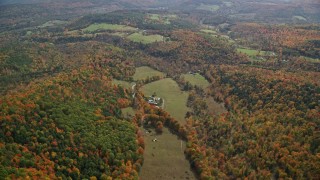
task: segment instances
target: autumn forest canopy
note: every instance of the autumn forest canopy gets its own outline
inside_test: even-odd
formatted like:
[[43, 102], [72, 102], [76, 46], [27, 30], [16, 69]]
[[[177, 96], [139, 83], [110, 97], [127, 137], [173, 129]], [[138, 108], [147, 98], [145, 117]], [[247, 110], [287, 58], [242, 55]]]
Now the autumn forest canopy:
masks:
[[85, 1], [77, 0], [39, 1], [39, 0], [0, 1], [0, 179], [214, 179], [320, 179], [320, 3], [316, 0], [265, 1], [239, 0], [176, 0], [172, 1], [148, 0], [95, 0]]

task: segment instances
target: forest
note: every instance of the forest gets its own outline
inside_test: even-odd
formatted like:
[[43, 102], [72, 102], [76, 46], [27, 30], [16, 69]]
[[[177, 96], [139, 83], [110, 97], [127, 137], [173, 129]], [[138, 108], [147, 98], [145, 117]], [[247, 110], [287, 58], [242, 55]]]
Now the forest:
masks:
[[[215, 116], [208, 114], [199, 114], [197, 119], [193, 117], [188, 119], [189, 132], [188, 139], [190, 143], [186, 151], [203, 178], [213, 175], [220, 178], [266, 177], [285, 178], [292, 177], [298, 179], [304, 178], [311, 179], [319, 176], [319, 160], [317, 156], [319, 152], [319, 137], [318, 133], [319, 115], [319, 87], [315, 85], [320, 81], [312, 74], [284, 74], [280, 72], [276, 74], [269, 70], [259, 70], [249, 67], [222, 66], [216, 67], [212, 66], [205, 76], [211, 80], [211, 88], [208, 93], [218, 101], [223, 101], [229, 112]], [[190, 97], [188, 101], [195, 101], [195, 97]], [[194, 105], [195, 113], [198, 107]]]
[[109, 71], [102, 70], [98, 75], [93, 68], [82, 68], [68, 73], [61, 73], [57, 77], [38, 83], [30, 83], [28, 90], [15, 93], [10, 93], [1, 99], [1, 138], [5, 144], [1, 143], [1, 153], [3, 158], [1, 162], [1, 176], [5, 177], [9, 175], [13, 178], [21, 177], [44, 178], [70, 177], [74, 179], [95, 177], [104, 178], [116, 177], [131, 178], [137, 177], [137, 173], [142, 164], [141, 145], [137, 143], [137, 124], [123, 119], [121, 113], [121, 108], [129, 106], [131, 101], [128, 91], [111, 83]]
[[241, 1], [176, 0], [172, 1], [146, 0], [129, 1], [125, 0], [113, 1], [91, 0], [87, 2], [75, 0], [43, 1], [2, 1], [0, 5], [0, 179], [297, 179], [320, 179], [320, 27], [319, 2], [313, 0], [302, 2], [298, 0], [286, 1]]

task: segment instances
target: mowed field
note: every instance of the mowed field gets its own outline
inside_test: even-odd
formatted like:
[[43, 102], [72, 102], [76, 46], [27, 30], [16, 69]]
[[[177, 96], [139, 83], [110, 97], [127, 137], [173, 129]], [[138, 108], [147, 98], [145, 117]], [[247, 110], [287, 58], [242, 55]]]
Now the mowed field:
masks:
[[[187, 179], [191, 180], [196, 179], [192, 171], [191, 171], [189, 162], [186, 159], [184, 153], [185, 146], [185, 142], [184, 142], [177, 138], [177, 136], [170, 133], [167, 128], [163, 128], [163, 133], [160, 135], [156, 135], [154, 130], [150, 133], [147, 134], [145, 129], [141, 128], [144, 133], [145, 148], [144, 157], [144, 163], [140, 172], [139, 177], [142, 180], [172, 180], [174, 179], [178, 180]], [[155, 142], [151, 141], [156, 138], [158, 140]]]
[[147, 66], [143, 66], [136, 68], [136, 71], [134, 75], [133, 74], [133, 78], [136, 82], [136, 80], [140, 80], [144, 79], [148, 77], [158, 76], [163, 77], [165, 76], [165, 74], [161, 72], [151, 68]]
[[192, 75], [194, 74], [183, 74], [182, 77], [192, 85], [196, 85], [200, 87], [205, 88], [209, 86], [209, 82], [202, 76], [200, 74], [196, 73], [197, 74]]
[[208, 11], [214, 12], [220, 9], [220, 6], [216, 5], [210, 5], [201, 3], [201, 5], [196, 8], [196, 9]]
[[124, 81], [113, 79], [112, 82], [114, 84], [119, 85], [127, 89], [130, 89], [131, 91], [131, 88], [133, 84], [134, 83], [132, 83], [125, 81]]
[[97, 24], [92, 24], [89, 26], [83, 29], [84, 32], [89, 32], [89, 33], [97, 31], [105, 30], [122, 31], [137, 31], [137, 29], [136, 28], [124, 25], [113, 24], [103, 23], [95, 23]]
[[[259, 51], [253, 49], [239, 48], [238, 47], [237, 52], [238, 52], [246, 54], [249, 56], [254, 56], [258, 55]], [[266, 55], [266, 51], [260, 51], [260, 55]]]
[[140, 32], [138, 33], [134, 33], [126, 37], [130, 40], [134, 42], [139, 42], [145, 44], [149, 44], [151, 43], [163, 41], [163, 36], [159, 35], [155, 34], [157, 35], [144, 35]]
[[[150, 129], [151, 133], [147, 133], [147, 129], [141, 128], [143, 132], [145, 144], [144, 159], [144, 163], [138, 177], [142, 180], [160, 180], [189, 179], [191, 180], [196, 178], [194, 174], [191, 170], [190, 165], [184, 154], [185, 146], [185, 142], [181, 141], [178, 137], [170, 132], [167, 128], [163, 128], [163, 133], [160, 135], [155, 133], [154, 129]], [[170, 78], [164, 79], [147, 84], [140, 89], [146, 96], [150, 96], [155, 92], [158, 97], [164, 98], [164, 109], [170, 113], [175, 118], [181, 123], [185, 124], [184, 117], [188, 109], [186, 105], [188, 93], [180, 91], [180, 89], [175, 81]], [[153, 76], [164, 76], [164, 73], [155, 70], [147, 66], [143, 66], [136, 69], [134, 77], [135, 80], [142, 79]], [[123, 110], [124, 113], [129, 110]], [[153, 141], [156, 137], [157, 141]]]
[[186, 92], [181, 91], [178, 85], [174, 80], [170, 78], [166, 78], [155, 82], [150, 83], [142, 87], [141, 89], [145, 96], [149, 96], [153, 94], [154, 92], [156, 93], [158, 97], [160, 97], [164, 99], [164, 109], [170, 113], [172, 117], [173, 117], [177, 120], [182, 124], [186, 124], [184, 119], [185, 115], [189, 109], [186, 105], [188, 96], [188, 93]]

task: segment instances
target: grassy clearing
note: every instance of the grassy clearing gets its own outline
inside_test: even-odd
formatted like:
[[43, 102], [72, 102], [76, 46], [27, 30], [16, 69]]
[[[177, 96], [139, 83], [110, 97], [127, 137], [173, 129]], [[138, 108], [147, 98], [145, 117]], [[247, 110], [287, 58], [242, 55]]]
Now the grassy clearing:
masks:
[[[238, 52], [246, 54], [249, 56], [257, 56], [259, 52], [259, 51], [252, 49], [242, 48], [238, 48], [237, 51]], [[265, 55], [268, 53], [265, 51], [260, 51], [260, 55]]]
[[260, 52], [256, 50], [247, 48], [238, 48], [237, 51], [238, 53], [242, 53], [248, 55], [252, 62], [253, 61], [264, 61], [268, 60], [263, 56], [272, 57], [276, 57], [276, 54], [274, 52], [268, 51], [260, 51]]
[[213, 30], [209, 29], [201, 29], [200, 32], [203, 32], [209, 34], [217, 34], [217, 32]]
[[220, 37], [221, 37], [228, 40], [230, 43], [234, 43], [235, 41], [228, 36], [226, 35], [220, 35]]
[[140, 42], [144, 44], [148, 44], [159, 41], [163, 41], [163, 36], [159, 35], [144, 35], [141, 33], [134, 33], [130, 35], [127, 38], [132, 41], [135, 42]]
[[160, 20], [160, 15], [158, 14], [149, 14], [149, 16], [148, 17], [152, 20]]
[[130, 82], [124, 81], [114, 79], [112, 80], [113, 84], [120, 85], [127, 89], [131, 89], [132, 85]]
[[225, 6], [229, 7], [233, 6], [233, 3], [231, 2], [223, 2]]
[[135, 112], [133, 108], [132, 107], [129, 107], [121, 109], [122, 113], [122, 115], [126, 118], [133, 117], [135, 114]]
[[88, 33], [99, 31], [105, 30], [122, 31], [130, 31], [132, 32], [137, 30], [136, 28], [128, 26], [115, 24], [99, 23], [100, 24], [94, 23], [96, 24], [91, 24], [91, 25], [83, 29], [84, 32], [90, 32]]
[[172, 117], [173, 117], [179, 121], [180, 123], [184, 124], [185, 122], [184, 118], [186, 113], [189, 109], [186, 105], [188, 96], [188, 93], [186, 92], [181, 91], [178, 85], [174, 80], [170, 78], [166, 78], [155, 82], [150, 83], [146, 85], [141, 88], [142, 92], [147, 96], [151, 95], [155, 92], [158, 96], [164, 99], [164, 109], [170, 113]]
[[44, 28], [52, 26], [62, 25], [67, 23], [67, 21], [55, 20], [51, 21], [49, 21], [37, 27], [42, 28]]
[[311, 57], [300, 56], [305, 59], [309, 62], [316, 63], [320, 63], [320, 59], [310, 58]]
[[153, 20], [158, 20], [166, 18], [169, 19], [176, 19], [177, 17], [177, 15], [173, 14], [148, 14], [148, 17]]
[[303, 21], [307, 21], [307, 19], [301, 16], [293, 16], [292, 19], [295, 19]]
[[190, 82], [192, 85], [196, 85], [200, 87], [205, 88], [209, 86], [209, 83], [204, 77], [197, 73], [197, 74], [194, 75], [190, 74], [183, 74], [182, 76], [185, 80], [186, 81]]
[[175, 19], [178, 17], [176, 14], [167, 14], [169, 15], [165, 15], [165, 17]]
[[[181, 142], [175, 135], [171, 134], [167, 128], [163, 128], [163, 133], [160, 135], [155, 135], [155, 133], [152, 129], [152, 132], [148, 134], [144, 133], [145, 146], [144, 157], [144, 163], [140, 172], [139, 177], [142, 180], [160, 180], [167, 179], [165, 180], [178, 179], [189, 179], [191, 180], [196, 178], [190, 169], [190, 164], [185, 158], [184, 152], [185, 146], [185, 142]], [[157, 138], [157, 142], [151, 141], [155, 138]], [[142, 127], [141, 130], [145, 132], [145, 131]]]
[[31, 36], [33, 34], [32, 31], [27, 31], [26, 34], [26, 36]]
[[177, 15], [171, 14], [167, 15], [159, 14], [148, 14], [146, 17], [147, 22], [148, 20], [152, 22], [153, 23], [167, 24], [171, 24], [171, 20], [173, 20], [177, 18]]
[[216, 5], [211, 5], [200, 3], [202, 4], [195, 9], [209, 11], [214, 12], [218, 10], [219, 10], [220, 6]]
[[208, 29], [202, 29], [201, 28], [200, 33], [204, 33], [212, 37], [217, 38], [223, 38], [227, 40], [228, 40], [228, 42], [232, 43], [236, 42], [228, 36], [226, 35], [221, 35], [216, 32], [216, 31]]
[[144, 66], [136, 68], [136, 71], [134, 75], [133, 74], [133, 79], [136, 80], [140, 80], [144, 79], [148, 77], [157, 76], [164, 77], [165, 75], [165, 74], [161, 72], [151, 68], [147, 66]]

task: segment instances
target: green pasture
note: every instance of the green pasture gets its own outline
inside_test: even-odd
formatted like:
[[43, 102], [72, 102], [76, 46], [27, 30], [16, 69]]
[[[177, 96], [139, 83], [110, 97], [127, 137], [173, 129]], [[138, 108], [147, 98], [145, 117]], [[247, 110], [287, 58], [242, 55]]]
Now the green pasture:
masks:
[[217, 32], [213, 30], [209, 29], [201, 29], [200, 32], [203, 32], [209, 34], [217, 34]]
[[91, 25], [83, 29], [84, 32], [88, 32], [90, 33], [98, 31], [108, 30], [117, 31], [137, 31], [137, 29], [136, 28], [124, 25], [113, 24], [103, 23], [94, 23], [96, 24], [91, 24]]
[[127, 89], [131, 89], [132, 85], [130, 82], [124, 81], [113, 79], [112, 82], [114, 84], [119, 85]]
[[[259, 51], [252, 49], [243, 48], [239, 48], [238, 47], [237, 52], [247, 54], [249, 56], [254, 56], [258, 55]], [[260, 51], [260, 55], [265, 55], [268, 53], [265, 51]]]
[[134, 75], [133, 74], [133, 79], [135, 80], [139, 80], [146, 79], [148, 77], [158, 76], [163, 77], [165, 76], [165, 74], [161, 72], [151, 68], [147, 66], [144, 66], [136, 68], [136, 71]]
[[231, 2], [227, 2], [223, 1], [223, 4], [228, 7], [234, 6], [233, 5], [233, 3]]
[[169, 21], [176, 19], [177, 17], [177, 15], [171, 14], [167, 15], [159, 14], [148, 14], [147, 17], [147, 21], [148, 19], [154, 22], [155, 23], [167, 24], [171, 24], [171, 22]]
[[320, 63], [320, 59], [310, 58], [311, 57], [300, 56], [305, 59], [309, 62], [316, 63]]
[[183, 74], [182, 77], [192, 85], [196, 85], [200, 87], [205, 88], [209, 86], [209, 82], [201, 75], [197, 73], [196, 74], [192, 75], [194, 74]]
[[141, 33], [134, 33], [126, 37], [130, 40], [134, 42], [139, 42], [145, 44], [149, 44], [151, 43], [163, 41], [163, 36], [159, 35], [144, 35], [144, 34], [140, 32]]
[[220, 6], [216, 5], [211, 5], [200, 3], [202, 4], [195, 9], [209, 11], [214, 12], [218, 10], [219, 10]]
[[[167, 128], [163, 128], [163, 132], [161, 135], [157, 134], [153, 129], [148, 129], [140, 128], [144, 133], [145, 150], [144, 153], [144, 162], [139, 175], [140, 180], [168, 180], [179, 179], [192, 180], [196, 178], [191, 169], [190, 164], [186, 158], [185, 159], [184, 150], [186, 146], [186, 143], [170, 132]], [[156, 138], [157, 140], [156, 142], [152, 141]], [[147, 131], [151, 131], [150, 133], [146, 133]]]
[[164, 100], [164, 109], [170, 113], [172, 117], [173, 117], [181, 123], [184, 124], [185, 122], [184, 117], [185, 119], [185, 115], [189, 109], [186, 105], [188, 96], [188, 93], [186, 92], [181, 91], [178, 85], [174, 80], [170, 78], [166, 78], [158, 81], [147, 84], [141, 88], [141, 89], [145, 96], [149, 96], [153, 94], [154, 92], [159, 97], [163, 98]]

